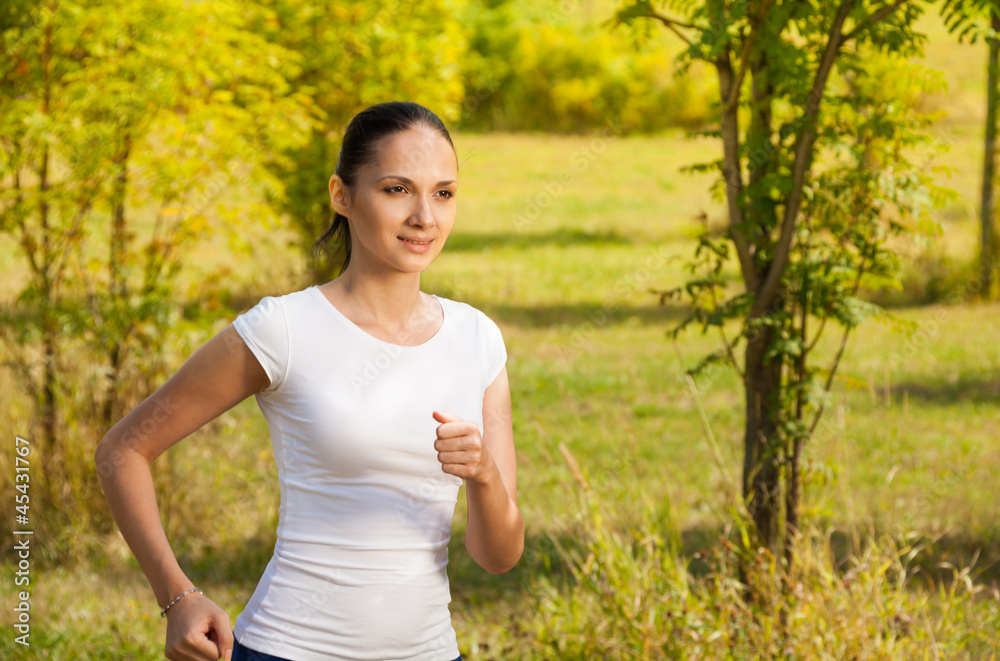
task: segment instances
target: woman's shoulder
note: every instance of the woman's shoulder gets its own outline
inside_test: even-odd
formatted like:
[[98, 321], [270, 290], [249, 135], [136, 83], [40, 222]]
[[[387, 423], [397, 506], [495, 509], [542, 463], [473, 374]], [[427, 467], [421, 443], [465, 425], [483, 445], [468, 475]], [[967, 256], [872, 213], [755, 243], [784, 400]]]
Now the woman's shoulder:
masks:
[[454, 315], [460, 323], [468, 324], [476, 328], [487, 328], [498, 327], [495, 321], [488, 315], [477, 307], [466, 302], [448, 298], [440, 295], [435, 294], [435, 297], [439, 299], [445, 307], [445, 312]]
[[307, 287], [303, 289], [289, 292], [277, 292], [262, 294], [237, 315], [233, 322], [237, 329], [246, 328], [257, 328], [261, 330], [270, 328], [272, 333], [280, 331], [287, 333], [288, 319], [299, 317], [299, 311], [307, 308], [312, 302], [314, 287]]
[[466, 302], [453, 299], [437, 294], [432, 295], [439, 300], [445, 308], [445, 312], [449, 312], [455, 315], [466, 317], [471, 319], [483, 314], [479, 309]]

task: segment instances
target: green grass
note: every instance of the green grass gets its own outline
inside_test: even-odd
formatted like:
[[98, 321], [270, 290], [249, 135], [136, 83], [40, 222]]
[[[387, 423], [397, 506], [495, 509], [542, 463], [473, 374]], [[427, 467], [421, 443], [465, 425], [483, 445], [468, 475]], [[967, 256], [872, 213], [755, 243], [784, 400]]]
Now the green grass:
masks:
[[[471, 659], [516, 658], [533, 635], [540, 576], [557, 583], [569, 579], [571, 563], [558, 549], [579, 547], [587, 535], [577, 489], [558, 446], [563, 443], [573, 452], [616, 525], [638, 522], [636, 487], [656, 503], [671, 503], [685, 556], [693, 573], [708, 571], [692, 554], [711, 547], [728, 520], [727, 510], [742, 463], [742, 394], [735, 374], [715, 371], [697, 385], [724, 462], [717, 465], [682, 373], [717, 345], [717, 338], [689, 331], [675, 348], [664, 335], [684, 311], [659, 305], [647, 289], [677, 286], [685, 276], [681, 259], [690, 255], [701, 211], [713, 226], [724, 225], [724, 208], [707, 193], [710, 177], [677, 174], [682, 165], [715, 157], [716, 144], [667, 135], [605, 138], [532, 135], [456, 135], [460, 161], [459, 222], [437, 262], [424, 275], [423, 290], [472, 303], [498, 321], [507, 345], [519, 473], [519, 499], [528, 525], [525, 557], [517, 568], [504, 576], [488, 576], [463, 550], [464, 495], [460, 495], [451, 548], [452, 609], [463, 655]], [[857, 330], [844, 357], [833, 406], [806, 450], [808, 518], [836, 531], [833, 542], [842, 559], [861, 534], [916, 532], [932, 546], [919, 565], [929, 580], [943, 577], [938, 560], [963, 565], [978, 554], [976, 582], [995, 587], [1000, 579], [1000, 527], [993, 491], [1000, 464], [998, 401], [1000, 393], [1000, 305], [961, 304], [893, 309], [926, 332], [913, 338], [873, 321]], [[153, 467], [168, 535], [189, 576], [235, 618], [248, 600], [273, 548], [278, 490], [266, 427], [251, 398], [175, 447]], [[103, 552], [72, 567], [39, 571], [32, 585], [33, 647], [28, 654], [3, 636], [0, 651], [5, 658], [162, 659], [163, 629], [151, 591], [119, 535], [94, 540], [80, 529], [79, 545], [100, 544]], [[235, 256], [216, 242], [200, 250], [189, 271], [192, 282], [225, 266], [233, 269], [231, 286], [242, 302], [299, 288], [300, 257], [276, 231], [254, 233], [253, 254]], [[973, 110], [962, 110], [947, 124], [952, 150], [944, 159], [960, 173], [942, 183], [958, 189], [964, 204], [941, 211], [944, 253], [967, 258], [975, 247], [979, 130]], [[7, 430], [17, 431], [28, 410], [11, 379], [0, 381]], [[996, 592], [983, 594], [965, 615], [998, 622]], [[955, 76], [958, 99], [975, 99], [982, 83], [972, 73]], [[953, 45], [928, 49], [959, 71], [966, 60]], [[2, 580], [12, 586], [12, 567], [5, 564]], [[16, 274], [18, 265], [4, 257], [5, 271]], [[5, 607], [0, 623], [12, 624], [11, 608]], [[559, 193], [546, 196], [565, 171]], [[830, 335], [822, 347], [829, 356], [835, 338]]]
[[[677, 176], [675, 168], [699, 156], [677, 135], [609, 140], [605, 152], [553, 199], [528, 232], [516, 232], [512, 218], [590, 137], [458, 136], [459, 151], [473, 154], [463, 164], [459, 223], [439, 259], [425, 274], [422, 288], [477, 305], [500, 323], [507, 346], [519, 464], [519, 496], [528, 526], [526, 558], [512, 573], [495, 578], [478, 569], [461, 548], [465, 501], [460, 498], [451, 553], [455, 621], [464, 655], [490, 659], [512, 634], [497, 625], [510, 616], [527, 626], [531, 615], [522, 611], [535, 575], [548, 565], [556, 578], [567, 570], [554, 555], [554, 539], [570, 540], [579, 533], [578, 496], [558, 446], [568, 445], [597, 489], [614, 505], [621, 521], [631, 520], [626, 477], [634, 477], [653, 502], [672, 502], [688, 553], [707, 546], [724, 524], [731, 491], [704, 437], [676, 350], [664, 335], [682, 311], [660, 305], [645, 289], [675, 286], [685, 276], [675, 256], [688, 256], [699, 208], [721, 223], [720, 211], [705, 192], [707, 179]], [[983, 581], [996, 584], [1000, 537], [991, 486], [1000, 467], [995, 404], [1000, 391], [1000, 346], [988, 339], [1000, 336], [1000, 306], [967, 304], [895, 310], [927, 331], [913, 339], [875, 321], [858, 329], [844, 357], [835, 403], [805, 455], [812, 477], [807, 493], [807, 512], [843, 532], [871, 525], [886, 532], [916, 531], [936, 540], [936, 557], [966, 562], [978, 548]], [[157, 474], [161, 505], [174, 548], [196, 581], [235, 617], [248, 599], [272, 549], [277, 487], [265, 424], [251, 399], [169, 451], [171, 467]], [[94, 650], [115, 649], [108, 657], [158, 658], [163, 628], [140, 570], [117, 535], [111, 536], [105, 558], [88, 569], [44, 572], [33, 589], [38, 652], [49, 648], [53, 658], [101, 658]], [[722, 371], [699, 382], [700, 395], [730, 475], [738, 479], [741, 462], [742, 395], [735, 375]], [[681, 360], [690, 367], [718, 341], [692, 330], [678, 344]], [[290, 279], [246, 293], [251, 297], [291, 290], [297, 284]], [[972, 234], [975, 228], [969, 220], [952, 219], [948, 232]], [[512, 176], [530, 152], [536, 178]], [[271, 247], [268, 259], [296, 260], [294, 253]]]

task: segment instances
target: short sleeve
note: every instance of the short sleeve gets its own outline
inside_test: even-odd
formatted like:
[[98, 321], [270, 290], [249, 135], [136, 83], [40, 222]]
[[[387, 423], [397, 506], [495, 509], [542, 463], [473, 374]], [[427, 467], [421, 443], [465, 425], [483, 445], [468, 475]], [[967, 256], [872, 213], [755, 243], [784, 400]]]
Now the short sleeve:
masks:
[[484, 377], [483, 387], [484, 391], [492, 384], [503, 368], [507, 359], [507, 353], [501, 331], [495, 322], [484, 314], [482, 314], [483, 329]]
[[289, 336], [287, 324], [281, 301], [274, 297], [268, 296], [261, 299], [259, 303], [247, 311], [239, 315], [233, 322], [234, 327], [255, 356], [269, 378], [270, 384], [263, 392], [274, 392], [283, 382], [287, 373], [289, 358]]

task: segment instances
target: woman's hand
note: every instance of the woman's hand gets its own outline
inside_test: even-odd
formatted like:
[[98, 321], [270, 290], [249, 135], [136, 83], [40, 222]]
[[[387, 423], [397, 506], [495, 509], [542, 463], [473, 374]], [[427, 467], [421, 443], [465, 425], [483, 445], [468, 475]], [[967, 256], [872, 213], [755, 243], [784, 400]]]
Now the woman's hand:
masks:
[[465, 546], [471, 557], [488, 572], [498, 574], [508, 571], [516, 564], [523, 551], [524, 521], [517, 504], [516, 493], [516, 469], [509, 385], [505, 366], [484, 393], [483, 407], [484, 437], [475, 422], [461, 419], [447, 411], [433, 411], [434, 418], [442, 423], [437, 428], [437, 439], [434, 444], [443, 472], [464, 478], [468, 506], [465, 536]]
[[438, 452], [438, 458], [444, 472], [466, 479], [477, 481], [484, 481], [489, 471], [495, 467], [492, 456], [484, 446], [482, 436], [475, 422], [462, 419], [447, 411], [433, 411], [433, 417], [442, 424], [437, 427], [437, 439], [434, 443], [434, 447]]
[[221, 658], [225, 661], [229, 661], [234, 646], [229, 614], [201, 593], [192, 593], [183, 597], [168, 609], [166, 615], [167, 623], [165, 656], [172, 661], [216, 661]]

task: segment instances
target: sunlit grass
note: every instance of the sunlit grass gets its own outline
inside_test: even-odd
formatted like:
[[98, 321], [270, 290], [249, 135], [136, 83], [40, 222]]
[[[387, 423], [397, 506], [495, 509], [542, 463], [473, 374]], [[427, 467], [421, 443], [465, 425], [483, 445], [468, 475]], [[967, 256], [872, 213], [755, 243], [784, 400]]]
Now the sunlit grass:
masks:
[[[674, 347], [664, 335], [684, 311], [659, 305], [650, 290], [678, 286], [703, 212], [710, 227], [724, 225], [725, 209], [707, 193], [711, 177], [678, 174], [680, 166], [717, 157], [717, 144], [670, 134], [643, 137], [456, 134], [460, 163], [459, 221], [441, 256], [423, 276], [423, 289], [476, 305], [499, 323], [507, 345], [519, 471], [519, 499], [529, 528], [525, 558], [515, 571], [495, 578], [477, 568], [461, 547], [465, 495], [460, 496], [451, 545], [452, 608], [463, 654], [472, 659], [505, 658], [503, 648], [530, 639], [537, 577], [568, 581], [569, 572], [552, 539], [569, 543], [586, 528], [579, 512], [579, 494], [558, 446], [569, 447], [621, 526], [639, 517], [631, 487], [637, 485], [653, 503], [671, 503], [685, 554], [711, 546], [724, 524], [742, 464], [743, 398], [736, 375], [722, 370], [698, 381], [699, 402], [692, 397], [682, 373], [718, 345], [718, 338], [692, 330]], [[963, 564], [976, 556], [981, 585], [997, 584], [1000, 541], [993, 484], [1000, 469], [997, 404], [1000, 394], [1000, 306], [970, 304], [894, 309], [925, 332], [910, 338], [875, 320], [857, 330], [844, 357], [833, 405], [806, 451], [808, 518], [841, 531], [840, 554], [848, 551], [850, 534], [869, 529], [888, 534], [915, 533], [934, 543], [932, 560], [922, 560], [931, 574], [937, 559]], [[171, 545], [194, 580], [235, 618], [249, 597], [273, 549], [278, 489], [266, 426], [251, 399], [175, 447], [153, 468]], [[120, 537], [92, 541], [80, 530], [80, 548], [101, 548], [104, 554], [80, 559], [80, 567], [39, 572], [32, 587], [34, 648], [40, 659], [162, 659], [163, 629], [151, 591]], [[285, 230], [250, 230], [252, 253], [231, 253], [219, 238], [190, 256], [190, 282], [230, 267], [232, 286], [251, 299], [303, 287], [301, 257]], [[952, 151], [942, 159], [960, 172], [942, 183], [958, 190], [962, 202], [940, 211], [943, 253], [969, 259], [975, 250], [980, 127], [952, 121], [948, 127]], [[29, 414], [12, 378], [0, 381], [6, 427], [14, 434]], [[13, 294], [19, 266], [8, 243], [0, 245], [5, 296]], [[977, 73], [955, 77], [960, 99], [975, 98]], [[696, 411], [703, 405], [723, 462], [718, 464]], [[820, 346], [820, 356], [831, 356], [836, 338], [832, 331]], [[0, 643], [2, 654], [20, 653], [7, 636]], [[0, 622], [11, 624], [11, 610], [6, 608]], [[997, 608], [984, 594], [982, 609]], [[839, 610], [849, 595], [837, 592]], [[9, 565], [1, 578], [12, 585]]]

